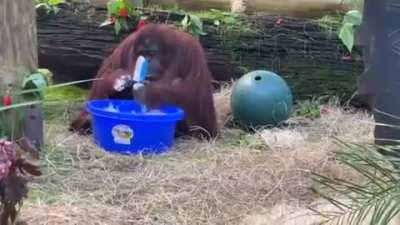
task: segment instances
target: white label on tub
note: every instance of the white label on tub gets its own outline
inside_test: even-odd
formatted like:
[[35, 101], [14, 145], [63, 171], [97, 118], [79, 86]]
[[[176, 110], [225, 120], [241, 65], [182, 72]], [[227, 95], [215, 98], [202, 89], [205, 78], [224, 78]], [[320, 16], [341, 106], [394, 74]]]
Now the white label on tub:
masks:
[[114, 138], [114, 142], [118, 144], [129, 145], [131, 144], [131, 140], [133, 139], [134, 135], [133, 131], [129, 126], [123, 125], [115, 125], [112, 130], [112, 134]]

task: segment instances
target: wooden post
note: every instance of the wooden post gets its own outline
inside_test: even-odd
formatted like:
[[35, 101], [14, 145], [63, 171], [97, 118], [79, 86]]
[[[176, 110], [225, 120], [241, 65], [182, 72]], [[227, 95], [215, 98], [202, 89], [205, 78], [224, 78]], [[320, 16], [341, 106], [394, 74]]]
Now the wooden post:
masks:
[[[18, 91], [21, 87], [24, 76], [29, 74], [37, 70], [38, 61], [37, 50], [38, 45], [37, 40], [36, 15], [34, 4], [32, 0], [0, 0], [0, 77], [0, 96], [4, 96], [6, 88], [10, 86], [13, 88], [13, 91]], [[25, 137], [39, 146], [42, 142], [43, 122], [41, 118], [41, 106], [31, 106], [26, 109], [27, 115], [22, 122], [18, 121], [18, 115], [14, 109], [6, 113], [10, 115], [10, 123], [12, 122], [15, 129], [13, 133], [15, 136], [10, 138], [15, 139]]]

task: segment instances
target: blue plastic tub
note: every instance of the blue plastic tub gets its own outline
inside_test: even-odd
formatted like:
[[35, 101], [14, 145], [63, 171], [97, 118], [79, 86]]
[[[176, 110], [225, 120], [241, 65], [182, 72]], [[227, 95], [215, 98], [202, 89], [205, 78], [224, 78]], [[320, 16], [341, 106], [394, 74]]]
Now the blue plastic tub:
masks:
[[[87, 103], [87, 108], [92, 118], [92, 123], [93, 137], [96, 144], [100, 147], [109, 152], [125, 154], [159, 154], [167, 151], [173, 146], [176, 126], [178, 122], [184, 118], [184, 114], [183, 110], [177, 107], [169, 105], [158, 108], [159, 112], [155, 114], [142, 113], [143, 106], [138, 102], [131, 100], [108, 100], [92, 100]], [[110, 109], [110, 106], [116, 110]]]

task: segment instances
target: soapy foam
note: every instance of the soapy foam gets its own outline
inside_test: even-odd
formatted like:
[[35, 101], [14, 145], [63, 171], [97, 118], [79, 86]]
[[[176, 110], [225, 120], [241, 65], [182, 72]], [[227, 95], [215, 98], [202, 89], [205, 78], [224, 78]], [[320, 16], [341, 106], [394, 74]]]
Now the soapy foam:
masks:
[[[154, 115], [166, 115], [166, 113], [160, 110], [156, 109], [150, 110], [144, 105], [142, 105], [140, 109], [140, 111], [132, 110], [131, 113], [133, 114], [137, 114]], [[107, 107], [104, 108], [104, 111], [110, 112], [114, 112], [116, 113], [120, 112], [117, 107], [116, 107], [110, 103]]]
[[162, 110], [151, 110], [147, 112], [146, 111], [146, 115], [166, 115], [166, 113], [161, 111]]
[[118, 112], [120, 111], [116, 108], [110, 103], [106, 108], [104, 108], [105, 111], [110, 112]]

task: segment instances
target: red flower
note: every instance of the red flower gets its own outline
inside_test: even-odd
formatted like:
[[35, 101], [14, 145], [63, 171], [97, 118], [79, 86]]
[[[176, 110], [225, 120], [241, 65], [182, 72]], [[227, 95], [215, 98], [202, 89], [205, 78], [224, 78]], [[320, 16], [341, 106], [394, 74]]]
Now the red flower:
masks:
[[284, 20], [282, 16], [279, 16], [276, 22], [276, 25], [279, 26], [283, 25]]
[[6, 95], [4, 96], [3, 97], [3, 106], [10, 106], [12, 103], [12, 99], [10, 95]]
[[139, 30], [145, 26], [146, 26], [147, 22], [144, 20], [142, 19], [138, 21], [136, 28], [136, 30]]
[[119, 14], [121, 17], [128, 17], [129, 14], [128, 9], [127, 7], [124, 7], [120, 9]]

